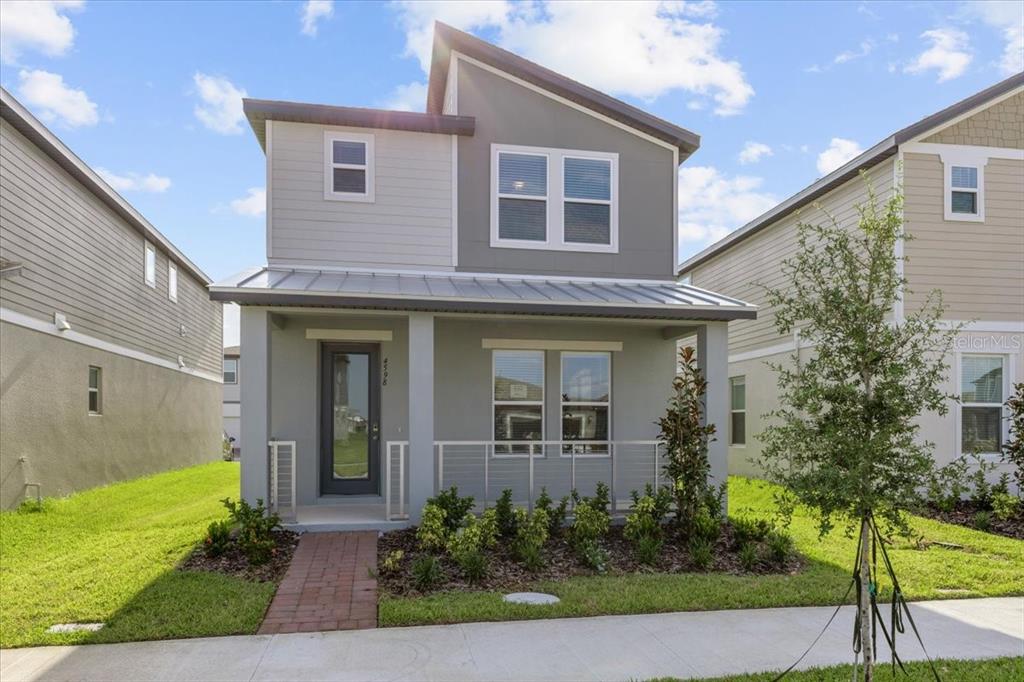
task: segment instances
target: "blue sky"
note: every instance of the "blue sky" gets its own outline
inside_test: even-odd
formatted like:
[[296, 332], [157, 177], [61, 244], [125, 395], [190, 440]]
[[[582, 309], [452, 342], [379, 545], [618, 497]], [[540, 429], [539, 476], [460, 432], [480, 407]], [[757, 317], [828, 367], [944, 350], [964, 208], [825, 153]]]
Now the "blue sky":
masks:
[[261, 193], [265, 182], [263, 154], [241, 114], [239, 95], [345, 105], [422, 109], [432, 21], [437, 17], [701, 134], [703, 147], [680, 170], [681, 259], [687, 257], [895, 130], [1022, 69], [1024, 3], [721, 2], [633, 2], [626, 4], [463, 2], [426, 3], [282, 2], [3, 2], [0, 11], [1, 82], [49, 126], [215, 280], [265, 260]]

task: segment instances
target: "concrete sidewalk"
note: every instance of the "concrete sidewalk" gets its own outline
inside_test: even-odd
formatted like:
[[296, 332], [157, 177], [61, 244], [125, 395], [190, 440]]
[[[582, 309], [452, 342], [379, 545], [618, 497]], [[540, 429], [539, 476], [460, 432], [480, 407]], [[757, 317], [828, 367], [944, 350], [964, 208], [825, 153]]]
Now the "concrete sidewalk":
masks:
[[[604, 617], [399, 628], [359, 631], [248, 636], [68, 647], [47, 647], [0, 651], [0, 678], [5, 682], [29, 680], [641, 680], [658, 676], [703, 677], [786, 668], [807, 646], [828, 620], [833, 607], [813, 607]], [[1024, 655], [1024, 598], [920, 602], [910, 606], [932, 657], [979, 658]], [[851, 662], [852, 608], [845, 607], [801, 667]], [[898, 650], [907, 661], [924, 657], [912, 633], [899, 639]], [[884, 645], [878, 648], [882, 660], [888, 659]]]

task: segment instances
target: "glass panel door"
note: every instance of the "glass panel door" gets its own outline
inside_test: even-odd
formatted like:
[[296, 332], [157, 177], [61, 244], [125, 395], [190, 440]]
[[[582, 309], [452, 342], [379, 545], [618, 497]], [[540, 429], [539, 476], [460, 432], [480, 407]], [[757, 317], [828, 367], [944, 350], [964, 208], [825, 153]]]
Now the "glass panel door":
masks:
[[326, 494], [377, 494], [377, 458], [379, 439], [378, 396], [376, 381], [376, 348], [372, 346], [343, 345], [331, 344], [324, 346], [322, 357], [322, 394], [321, 445], [321, 493]]

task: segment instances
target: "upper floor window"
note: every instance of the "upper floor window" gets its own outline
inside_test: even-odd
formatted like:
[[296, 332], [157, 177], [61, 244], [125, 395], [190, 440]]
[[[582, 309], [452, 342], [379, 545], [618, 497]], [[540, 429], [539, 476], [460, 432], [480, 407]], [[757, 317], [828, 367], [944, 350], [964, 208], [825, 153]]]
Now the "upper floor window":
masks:
[[984, 172], [988, 157], [969, 149], [963, 149], [952, 146], [950, 150], [942, 152], [941, 156], [944, 168], [944, 218], [949, 221], [984, 222]]
[[325, 131], [325, 199], [351, 201], [374, 202], [374, 135]]
[[177, 266], [173, 263], [168, 263], [168, 296], [171, 301], [177, 302], [178, 298], [178, 276]]
[[223, 361], [223, 382], [226, 384], [237, 384], [238, 361], [237, 358], [225, 358]]
[[155, 288], [156, 284], [156, 250], [154, 246], [148, 242], [145, 242], [144, 249], [144, 275], [145, 283], [150, 286]]
[[618, 251], [618, 155], [611, 153], [496, 145], [492, 145], [492, 179], [491, 246], [502, 247], [614, 253]]
[[950, 187], [951, 195], [951, 213], [961, 214], [978, 215], [978, 169], [974, 167], [960, 166], [952, 166]]

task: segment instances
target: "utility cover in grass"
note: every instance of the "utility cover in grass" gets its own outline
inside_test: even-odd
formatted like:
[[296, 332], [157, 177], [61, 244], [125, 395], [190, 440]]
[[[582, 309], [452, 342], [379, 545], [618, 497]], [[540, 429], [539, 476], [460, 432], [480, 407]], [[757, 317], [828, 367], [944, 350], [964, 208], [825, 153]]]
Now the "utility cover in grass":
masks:
[[102, 623], [64, 623], [62, 624], [56, 624], [48, 628], [47, 632], [52, 634], [76, 632], [81, 631], [98, 631], [105, 625]]
[[532, 592], [521, 592], [508, 594], [504, 596], [504, 601], [509, 603], [538, 605], [555, 604], [560, 601], [558, 597], [548, 594]]

